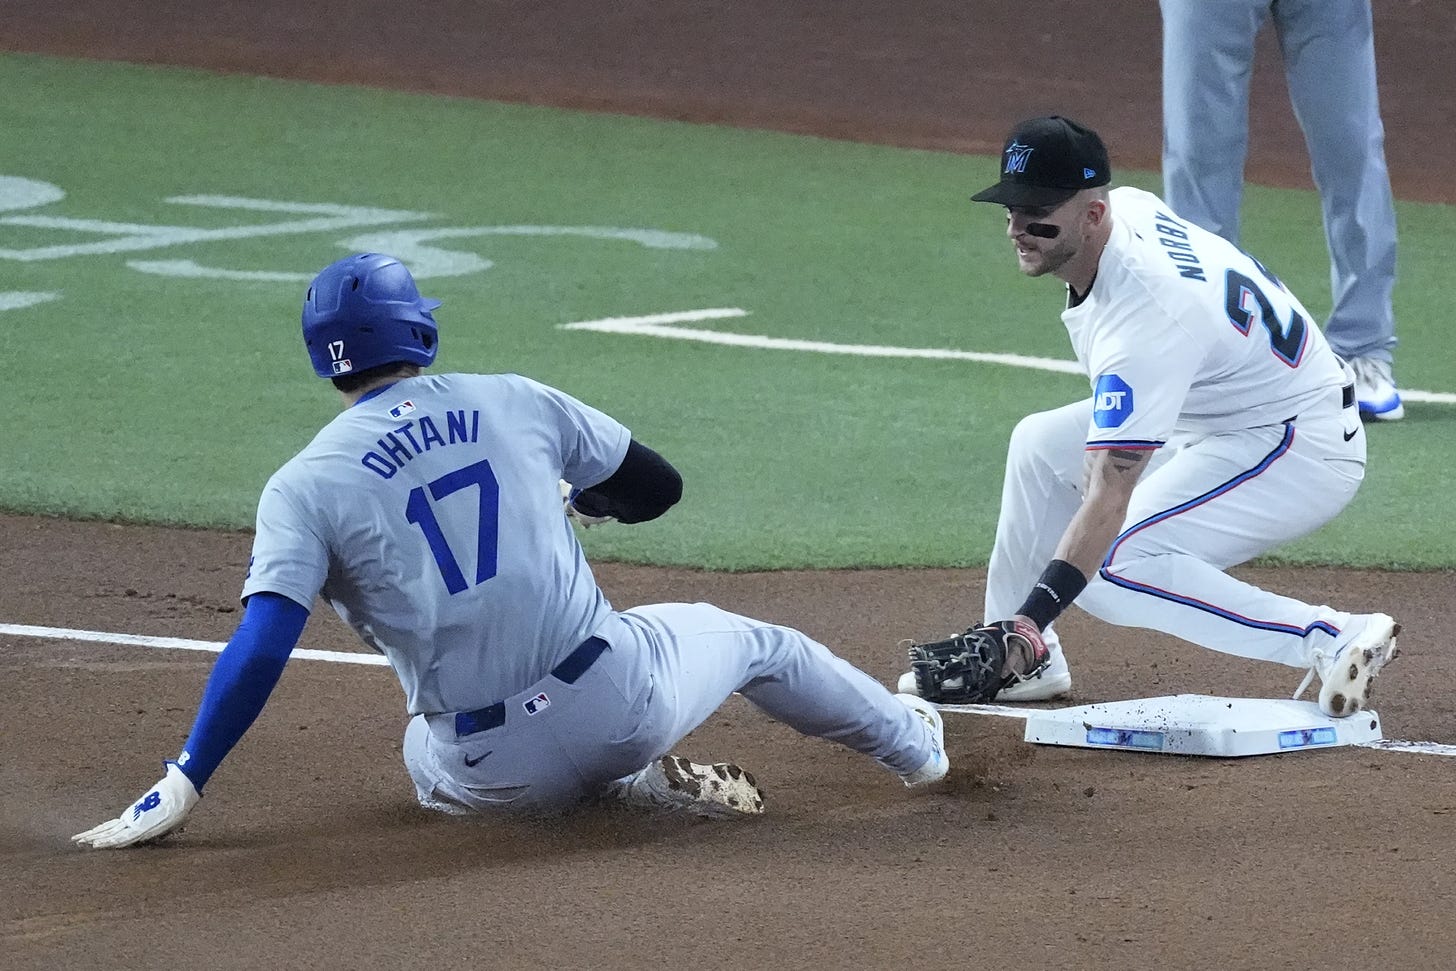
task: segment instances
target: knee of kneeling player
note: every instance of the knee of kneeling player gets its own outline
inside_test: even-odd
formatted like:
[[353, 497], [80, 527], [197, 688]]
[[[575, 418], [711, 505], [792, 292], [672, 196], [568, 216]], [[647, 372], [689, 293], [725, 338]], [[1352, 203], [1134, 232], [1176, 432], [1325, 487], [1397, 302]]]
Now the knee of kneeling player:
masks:
[[[1018, 468], [1057, 469], [1060, 477], [1063, 473], [1059, 466], [1066, 465], [1066, 472], [1081, 469], [1083, 436], [1068, 437], [1051, 411], [1026, 415], [1014, 426], [1007, 448], [1007, 470]], [[1056, 454], [1064, 449], [1069, 453], [1061, 457]]]

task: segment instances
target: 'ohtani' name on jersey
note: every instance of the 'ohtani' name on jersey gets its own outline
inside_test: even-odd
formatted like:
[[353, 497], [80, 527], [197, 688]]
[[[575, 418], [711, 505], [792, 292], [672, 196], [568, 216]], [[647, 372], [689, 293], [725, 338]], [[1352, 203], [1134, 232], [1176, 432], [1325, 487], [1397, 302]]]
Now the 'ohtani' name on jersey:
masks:
[[1200, 261], [1188, 240], [1189, 236], [1185, 225], [1170, 215], [1160, 211], [1156, 215], [1156, 228], [1159, 235], [1159, 241], [1169, 256], [1176, 264], [1181, 277], [1207, 282]]
[[391, 478], [408, 462], [421, 453], [461, 443], [473, 443], [478, 441], [480, 415], [478, 410], [445, 412], [443, 434], [433, 417], [424, 414], [416, 421], [407, 421], [376, 441], [376, 448], [366, 453], [359, 461], [367, 468], [385, 479]]

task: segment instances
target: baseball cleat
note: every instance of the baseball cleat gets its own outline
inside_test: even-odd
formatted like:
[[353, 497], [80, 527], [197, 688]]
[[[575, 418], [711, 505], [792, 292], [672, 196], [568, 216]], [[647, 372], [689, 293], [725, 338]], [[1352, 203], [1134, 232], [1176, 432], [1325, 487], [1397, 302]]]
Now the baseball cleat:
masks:
[[608, 791], [624, 804], [663, 813], [684, 813], [710, 819], [725, 819], [763, 814], [764, 810], [763, 796], [752, 774], [731, 763], [697, 764], [682, 757], [669, 755], [656, 760], [635, 774], [612, 784]]
[[1068, 697], [1071, 692], [1072, 677], [1064, 655], [1059, 647], [1053, 647], [1045, 664], [1033, 674], [1001, 689], [997, 694], [995, 701], [1015, 703], [1046, 701]]
[[1401, 419], [1404, 414], [1403, 404], [1394, 382], [1392, 368], [1389, 362], [1373, 358], [1363, 357], [1350, 359], [1349, 363], [1355, 375], [1355, 388], [1358, 410], [1362, 417], [1378, 421], [1392, 421]]
[[1376, 614], [1367, 616], [1365, 628], [1331, 656], [1317, 650], [1313, 656], [1311, 669], [1294, 695], [1296, 699], [1302, 694], [1317, 672], [1321, 680], [1319, 704], [1322, 711], [1332, 717], [1347, 717], [1367, 707], [1375, 678], [1386, 664], [1398, 656], [1397, 638], [1402, 628], [1387, 615]]
[[919, 768], [911, 772], [900, 774], [905, 786], [913, 788], [942, 780], [948, 772], [950, 763], [945, 751], [943, 718], [933, 705], [914, 694], [901, 693], [894, 696], [925, 722], [933, 744], [931, 753]]
[[1035, 673], [1016, 683], [1003, 688], [997, 694], [995, 701], [1014, 703], [1046, 701], [1068, 697], [1071, 692], [1072, 677], [1064, 654], [1059, 646], [1051, 648], [1050, 657], [1044, 666]]

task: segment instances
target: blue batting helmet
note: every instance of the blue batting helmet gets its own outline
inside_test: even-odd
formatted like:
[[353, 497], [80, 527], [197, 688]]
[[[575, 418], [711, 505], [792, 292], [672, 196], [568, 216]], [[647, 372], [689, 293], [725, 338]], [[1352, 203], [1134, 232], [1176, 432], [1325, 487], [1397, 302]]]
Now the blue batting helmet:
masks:
[[374, 253], [351, 255], [328, 266], [316, 276], [309, 287], [302, 313], [303, 336], [316, 374], [331, 378], [394, 362], [405, 362], [423, 366], [431, 365], [437, 353], [438, 329], [431, 312], [441, 305], [440, 301], [421, 297], [414, 280], [405, 266], [392, 256]]

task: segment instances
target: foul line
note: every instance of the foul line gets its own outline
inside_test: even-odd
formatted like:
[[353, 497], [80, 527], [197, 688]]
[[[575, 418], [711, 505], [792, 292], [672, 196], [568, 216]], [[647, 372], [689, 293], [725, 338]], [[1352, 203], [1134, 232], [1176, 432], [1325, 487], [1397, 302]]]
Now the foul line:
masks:
[[617, 317], [558, 325], [558, 329], [655, 337], [758, 349], [799, 351], [868, 357], [974, 361], [1079, 375], [1084, 373], [1076, 362], [1011, 354], [974, 352], [946, 349], [841, 344], [667, 326], [679, 322], [747, 316], [747, 311], [737, 308], [709, 308], [709, 309], [631, 317]]
[[[624, 317], [614, 317], [556, 325], [558, 329], [650, 337], [758, 349], [795, 351], [866, 357], [971, 361], [1083, 376], [1085, 372], [1077, 362], [1013, 354], [966, 351], [950, 349], [920, 348], [849, 344], [791, 339], [670, 326], [677, 323], [749, 316], [742, 308], [708, 308], [699, 310]], [[1456, 405], [1456, 394], [1400, 388], [1403, 401]]]
[[[177, 638], [0, 623], [0, 635], [56, 640], [64, 640], [166, 649], [175, 649], [219, 653], [226, 643]], [[1417, 742], [1384, 739], [1352, 746], [1406, 753], [1456, 757], [1456, 746], [1433, 742]], [[389, 666], [383, 655], [294, 648], [291, 658], [377, 666]], [[1034, 710], [995, 705], [937, 705], [940, 711], [1026, 719]]]
[[[227, 645], [223, 642], [214, 642], [176, 638], [21, 625], [0, 624], [0, 635], [7, 635], [56, 640], [65, 640], [218, 653]], [[294, 648], [290, 656], [297, 659], [330, 661], [340, 663], [388, 666], [387, 660], [382, 655]]]

